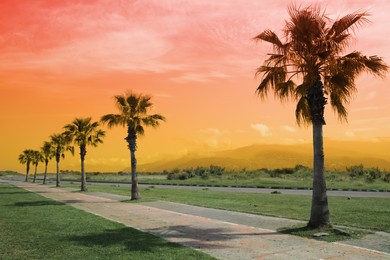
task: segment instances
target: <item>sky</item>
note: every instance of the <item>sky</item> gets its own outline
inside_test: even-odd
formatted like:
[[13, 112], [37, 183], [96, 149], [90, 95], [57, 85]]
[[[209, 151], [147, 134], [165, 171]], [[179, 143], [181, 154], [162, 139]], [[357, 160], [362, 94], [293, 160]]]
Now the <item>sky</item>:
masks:
[[[311, 142], [311, 127], [298, 127], [295, 121], [295, 105], [291, 102], [281, 104], [271, 96], [263, 101], [254, 94], [261, 78], [255, 76], [255, 69], [263, 63], [271, 49], [267, 43], [254, 41], [253, 37], [268, 28], [280, 34], [288, 15], [287, 6], [293, 3], [283, 0], [223, 0], [219, 1], [199, 0], [116, 0], [33, 0], [1, 0], [0, 5], [0, 141], [1, 145], [0, 170], [24, 171], [25, 166], [19, 164], [17, 158], [24, 149], [39, 149], [50, 135], [62, 132], [62, 127], [77, 117], [92, 117], [96, 122], [103, 114], [116, 113], [113, 96], [130, 91], [152, 95], [153, 108], [151, 112], [163, 114], [168, 120], [157, 129], [146, 129], [145, 137], [139, 138], [137, 156], [140, 164], [214, 151], [231, 149], [252, 144], [291, 144]], [[357, 81], [358, 93], [349, 105], [348, 123], [340, 123], [331, 108], [326, 109], [325, 139], [354, 141], [363, 140], [375, 142], [390, 139], [390, 78], [381, 79], [363, 74]], [[385, 0], [315, 1], [295, 1], [299, 5], [320, 4], [332, 20], [358, 10], [369, 11], [370, 23], [358, 29], [348, 51], [359, 50], [368, 55], [379, 55], [390, 65], [390, 20], [388, 13], [390, 2]], [[129, 167], [129, 154], [125, 140], [126, 130], [120, 127], [111, 129], [102, 128], [108, 132], [103, 144], [96, 148], [87, 147], [86, 171], [119, 171]], [[69, 153], [61, 163], [61, 169], [80, 169], [78, 153], [73, 158]], [[49, 163], [49, 171], [55, 172], [55, 161]]]

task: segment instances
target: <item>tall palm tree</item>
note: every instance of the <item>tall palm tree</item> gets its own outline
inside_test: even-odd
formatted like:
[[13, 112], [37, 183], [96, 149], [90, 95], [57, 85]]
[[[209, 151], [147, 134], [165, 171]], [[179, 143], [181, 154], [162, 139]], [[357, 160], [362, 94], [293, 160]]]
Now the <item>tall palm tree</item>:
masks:
[[[290, 17], [283, 28], [285, 43], [280, 40], [276, 33], [270, 30], [265, 30], [254, 38], [273, 44], [273, 53], [269, 54], [263, 65], [258, 68], [256, 74], [264, 75], [256, 91], [261, 98], [265, 98], [271, 89], [282, 102], [291, 98], [297, 100], [297, 105], [295, 113], [298, 125], [305, 124], [311, 124], [313, 129], [314, 170], [311, 214], [308, 227], [313, 228], [329, 225], [329, 214], [324, 173], [324, 162], [323, 141], [324, 109], [329, 97], [330, 104], [341, 120], [347, 120], [347, 111], [346, 106], [357, 89], [355, 85], [355, 80], [359, 74], [365, 71], [384, 78], [388, 68], [382, 59], [376, 56], [366, 56], [356, 50], [347, 54], [343, 54], [351, 39], [351, 33], [359, 26], [364, 25], [367, 21], [367, 12], [355, 12], [333, 21], [326, 16], [319, 6], [312, 6], [301, 8], [290, 6], [288, 10]], [[299, 81], [298, 85], [293, 81]]]
[[136, 170], [137, 163], [135, 155], [137, 147], [137, 137], [144, 134], [144, 126], [158, 127], [160, 125], [160, 121], [165, 121], [165, 117], [159, 114], [155, 114], [149, 115], [148, 113], [152, 106], [151, 100], [151, 96], [142, 94], [137, 94], [129, 92], [124, 95], [118, 95], [114, 97], [115, 99], [116, 106], [120, 112], [119, 114], [107, 114], [102, 116], [101, 120], [103, 123], [107, 123], [108, 127], [119, 126], [127, 127], [127, 136], [125, 139], [128, 144], [128, 147], [130, 151], [131, 167], [131, 200], [139, 199], [138, 180]]
[[43, 180], [43, 184], [47, 183], [46, 182], [48, 166], [49, 161], [55, 156], [55, 151], [53, 146], [51, 142], [46, 141], [43, 144], [42, 148], [41, 146], [41, 152], [44, 158], [45, 166], [44, 176]]
[[88, 144], [95, 147], [100, 143], [102, 143], [105, 135], [105, 131], [99, 129], [99, 122], [91, 122], [91, 117], [87, 118], [76, 118], [72, 123], [67, 125], [64, 127], [65, 131], [64, 134], [70, 138], [75, 144], [79, 146], [80, 151], [81, 167], [81, 191], [87, 191], [86, 177], [84, 164], [85, 158], [87, 152], [86, 148]]
[[65, 153], [66, 151], [70, 151], [73, 156], [74, 152], [74, 147], [70, 145], [71, 143], [71, 139], [63, 133], [59, 133], [61, 134], [55, 134], [51, 136], [50, 135], [52, 145], [53, 145], [55, 151], [56, 167], [56, 187], [60, 187], [60, 179], [61, 179], [59, 166], [60, 168], [60, 160], [61, 158], [65, 158]]
[[25, 182], [29, 181], [28, 180], [28, 178], [30, 167], [30, 165], [32, 161], [33, 154], [33, 150], [29, 149], [25, 149], [19, 156], [18, 159], [21, 164], [26, 164], [26, 171]]
[[35, 183], [36, 180], [37, 170], [39, 162], [43, 162], [44, 160], [44, 158], [41, 152], [36, 150], [34, 150], [32, 156], [32, 162], [35, 167], [34, 175], [33, 179], [33, 183]]

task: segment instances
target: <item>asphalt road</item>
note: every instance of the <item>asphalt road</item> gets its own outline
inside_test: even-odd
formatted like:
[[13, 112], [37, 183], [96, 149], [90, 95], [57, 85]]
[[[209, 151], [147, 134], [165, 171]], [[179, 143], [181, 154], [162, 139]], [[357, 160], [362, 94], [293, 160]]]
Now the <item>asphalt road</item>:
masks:
[[[282, 192], [280, 194], [299, 195], [312, 195], [312, 191], [308, 189], [286, 189], [252, 188], [227, 187], [195, 186], [191, 186], [169, 185], [147, 184], [139, 184], [140, 187], [148, 187], [153, 186], [157, 188], [184, 189], [200, 190], [205, 189], [213, 190], [218, 191], [243, 192], [260, 193], [270, 193], [276, 191]], [[356, 191], [328, 190], [327, 193], [328, 196], [358, 197], [386, 198], [390, 198], [390, 192], [370, 191]], [[93, 182], [89, 181], [91, 182], [87, 182], [94, 185], [105, 185], [112, 186], [116, 185], [123, 186], [127, 186], [130, 188], [130, 183], [113, 183]], [[70, 181], [63, 180], [62, 183], [70, 183]], [[73, 183], [78, 181], [72, 181]]]

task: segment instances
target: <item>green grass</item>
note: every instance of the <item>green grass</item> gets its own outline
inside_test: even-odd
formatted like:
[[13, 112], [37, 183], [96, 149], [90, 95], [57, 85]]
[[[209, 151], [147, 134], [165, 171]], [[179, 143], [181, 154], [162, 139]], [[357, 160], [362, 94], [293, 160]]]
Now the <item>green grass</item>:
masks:
[[[304, 225], [297, 225], [292, 227], [282, 228], [278, 229], [278, 232], [288, 234], [304, 237], [313, 238], [317, 240], [331, 242], [342, 241], [352, 239], [356, 239], [360, 238], [365, 235], [369, 234], [369, 232], [360, 230], [349, 229], [347, 230], [343, 230], [331, 227], [325, 227], [317, 229], [311, 229]], [[323, 236], [313, 236], [317, 233], [326, 233], [329, 235]]]
[[30, 192], [5, 184], [0, 184], [0, 259], [214, 259], [209, 256], [198, 251], [165, 241], [157, 237], [96, 216]]
[[[194, 205], [249, 213], [282, 217], [307, 221], [310, 214], [311, 200], [311, 196], [299, 195], [271, 194], [236, 192], [215, 191], [206, 189], [202, 190], [170, 189], [168, 188], [141, 188], [140, 191], [142, 199], [139, 201], [151, 201], [162, 200]], [[332, 224], [353, 227], [390, 232], [390, 221], [388, 221], [390, 214], [390, 199], [380, 198], [354, 198], [348, 199], [344, 197], [338, 197], [330, 196], [328, 198], [330, 210], [330, 216]], [[94, 185], [89, 184], [89, 190], [111, 193], [128, 196], [130, 195], [130, 191], [128, 187], [118, 187]], [[73, 186], [78, 188], [78, 184]]]

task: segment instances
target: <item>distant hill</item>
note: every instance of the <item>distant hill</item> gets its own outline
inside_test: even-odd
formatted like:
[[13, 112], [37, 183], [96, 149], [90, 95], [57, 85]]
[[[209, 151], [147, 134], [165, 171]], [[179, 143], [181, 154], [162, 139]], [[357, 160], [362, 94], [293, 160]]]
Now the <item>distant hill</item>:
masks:
[[[268, 169], [276, 168], [293, 167], [298, 164], [312, 167], [313, 154], [312, 153], [312, 144], [278, 145], [270, 145], [256, 144], [235, 149], [215, 152], [208, 152], [203, 155], [191, 155], [177, 159], [138, 165], [139, 171], [156, 171], [171, 170], [175, 168], [184, 168], [200, 166], [218, 165], [230, 170], [270, 168]], [[325, 160], [326, 168], [344, 170], [347, 166], [363, 164], [366, 167], [378, 167], [382, 169], [390, 170], [390, 153], [387, 152], [390, 146], [390, 141], [374, 142], [359, 142], [333, 141], [325, 140]]]

